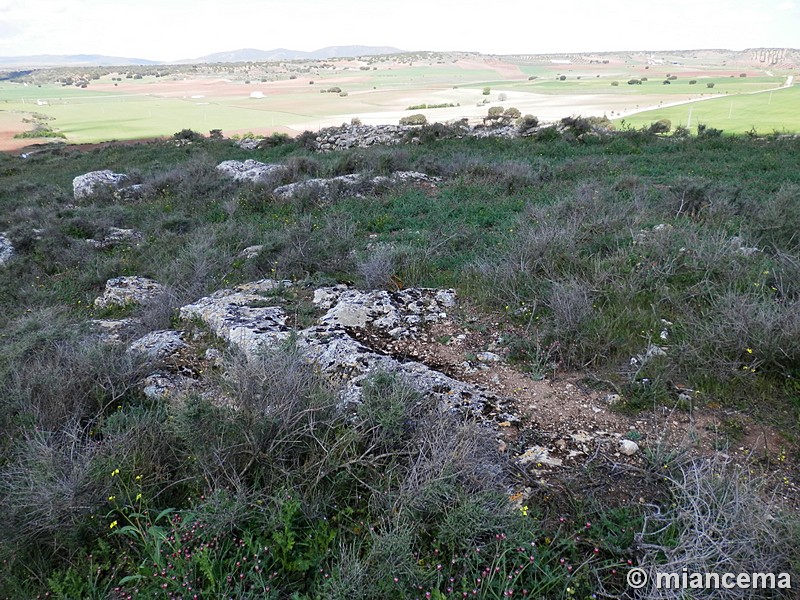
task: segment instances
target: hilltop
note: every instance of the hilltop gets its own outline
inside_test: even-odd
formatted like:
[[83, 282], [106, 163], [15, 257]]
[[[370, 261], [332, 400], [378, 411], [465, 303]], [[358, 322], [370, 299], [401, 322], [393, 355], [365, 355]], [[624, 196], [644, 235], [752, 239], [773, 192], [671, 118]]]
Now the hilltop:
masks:
[[89, 148], [65, 146], [0, 159], [0, 503], [0, 597], [128, 597], [146, 596], [349, 598], [577, 597], [668, 598], [652, 584], [632, 589], [628, 573], [741, 571], [775, 573], [782, 590], [748, 590], [749, 597], [792, 598], [785, 581], [800, 568], [799, 481], [800, 278], [797, 233], [800, 228], [800, 139], [780, 134], [725, 137], [711, 127], [694, 136], [662, 126], [612, 131], [605, 120], [568, 117], [553, 125], [510, 117], [477, 129], [463, 123], [374, 128], [356, 124], [299, 135], [234, 138], [183, 130], [164, 140]]

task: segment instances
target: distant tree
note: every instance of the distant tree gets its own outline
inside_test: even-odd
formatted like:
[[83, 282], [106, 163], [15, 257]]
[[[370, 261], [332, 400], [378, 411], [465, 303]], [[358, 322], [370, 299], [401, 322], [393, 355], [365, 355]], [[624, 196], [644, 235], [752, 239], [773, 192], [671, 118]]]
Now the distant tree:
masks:
[[740, 73], [739, 76], [740, 78], [744, 78], [747, 77], [747, 73]]
[[641, 80], [636, 78], [633, 78], [627, 81], [628, 85], [641, 85]]
[[503, 93], [500, 93], [498, 97], [498, 101], [502, 102], [507, 100], [507, 94]]
[[560, 75], [559, 78], [560, 81], [565, 81], [567, 79], [566, 75]]
[[484, 87], [482, 92], [483, 93], [481, 94], [486, 96], [490, 94], [491, 92], [491, 91], [490, 87]]
[[687, 83], [689, 83], [689, 85], [695, 85], [697, 82], [697, 80], [691, 80]]
[[707, 83], [707, 88], [714, 88], [715, 84], [716, 83], [711, 82], [709, 83]]
[[492, 120], [495, 120], [501, 118], [504, 112], [503, 107], [490, 107], [488, 111], [487, 117]]
[[508, 120], [520, 118], [521, 114], [518, 108], [512, 107], [508, 107], [503, 113], [503, 118]]
[[615, 87], [619, 86], [619, 82], [617, 81], [613, 81], [612, 80], [611, 85]]
[[664, 80], [663, 83], [663, 85], [670, 85], [671, 83], [672, 82], [668, 80]]

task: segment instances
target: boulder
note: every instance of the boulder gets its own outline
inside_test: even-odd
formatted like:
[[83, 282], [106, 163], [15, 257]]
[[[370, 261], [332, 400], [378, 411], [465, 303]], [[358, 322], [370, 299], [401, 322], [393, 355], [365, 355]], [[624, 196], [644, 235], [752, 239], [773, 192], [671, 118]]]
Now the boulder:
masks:
[[73, 186], [74, 198], [77, 200], [88, 197], [100, 190], [105, 188], [109, 188], [113, 190], [118, 190], [127, 179], [127, 175], [123, 174], [115, 173], [110, 170], [100, 170], [91, 172], [78, 176], [73, 179]]
[[250, 159], [243, 161], [229, 160], [221, 163], [216, 167], [219, 172], [229, 177], [238, 182], [246, 182], [266, 184], [273, 184], [278, 182], [288, 171], [285, 166], [278, 164], [268, 164]]
[[114, 278], [107, 281], [103, 295], [95, 299], [94, 304], [96, 308], [122, 307], [147, 303], [165, 292], [165, 288], [160, 284], [150, 279], [136, 276]]

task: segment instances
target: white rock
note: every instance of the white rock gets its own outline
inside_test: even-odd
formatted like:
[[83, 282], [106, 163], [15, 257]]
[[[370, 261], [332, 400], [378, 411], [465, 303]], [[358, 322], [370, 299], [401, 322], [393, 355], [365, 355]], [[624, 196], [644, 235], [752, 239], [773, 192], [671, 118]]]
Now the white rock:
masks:
[[480, 352], [476, 354], [477, 361], [486, 362], [499, 362], [503, 359], [500, 356], [492, 352]]
[[94, 305], [98, 308], [106, 308], [116, 306], [121, 307], [138, 304], [143, 304], [157, 297], [165, 292], [165, 288], [160, 284], [150, 279], [136, 276], [114, 278], [107, 281], [104, 293], [101, 297], [95, 298]]
[[4, 232], [0, 232], [0, 266], [4, 265], [14, 256], [15, 250], [11, 242], [8, 238]]
[[268, 164], [249, 159], [244, 161], [229, 160], [221, 163], [215, 168], [221, 173], [239, 182], [245, 181], [255, 183], [273, 184], [278, 182], [282, 176], [288, 172], [284, 165], [274, 164]]
[[78, 176], [73, 179], [73, 193], [76, 200], [90, 196], [101, 188], [108, 187], [115, 190], [120, 188], [127, 178], [127, 175], [116, 173], [110, 170], [100, 170], [91, 172]]
[[132, 342], [128, 348], [130, 352], [142, 355], [152, 360], [162, 360], [174, 353], [179, 349], [187, 346], [183, 340], [183, 332], [171, 330], [159, 330], [151, 332]]
[[622, 439], [619, 443], [619, 452], [627, 456], [631, 456], [639, 451], [639, 446], [634, 441], [626, 439]]

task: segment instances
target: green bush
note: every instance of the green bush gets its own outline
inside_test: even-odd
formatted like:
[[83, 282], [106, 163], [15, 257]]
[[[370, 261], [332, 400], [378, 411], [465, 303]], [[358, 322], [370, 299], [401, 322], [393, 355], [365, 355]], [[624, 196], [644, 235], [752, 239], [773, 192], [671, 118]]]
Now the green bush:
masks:
[[427, 119], [424, 114], [418, 113], [420, 114], [411, 115], [406, 117], [402, 117], [399, 121], [400, 125], [427, 125]]

